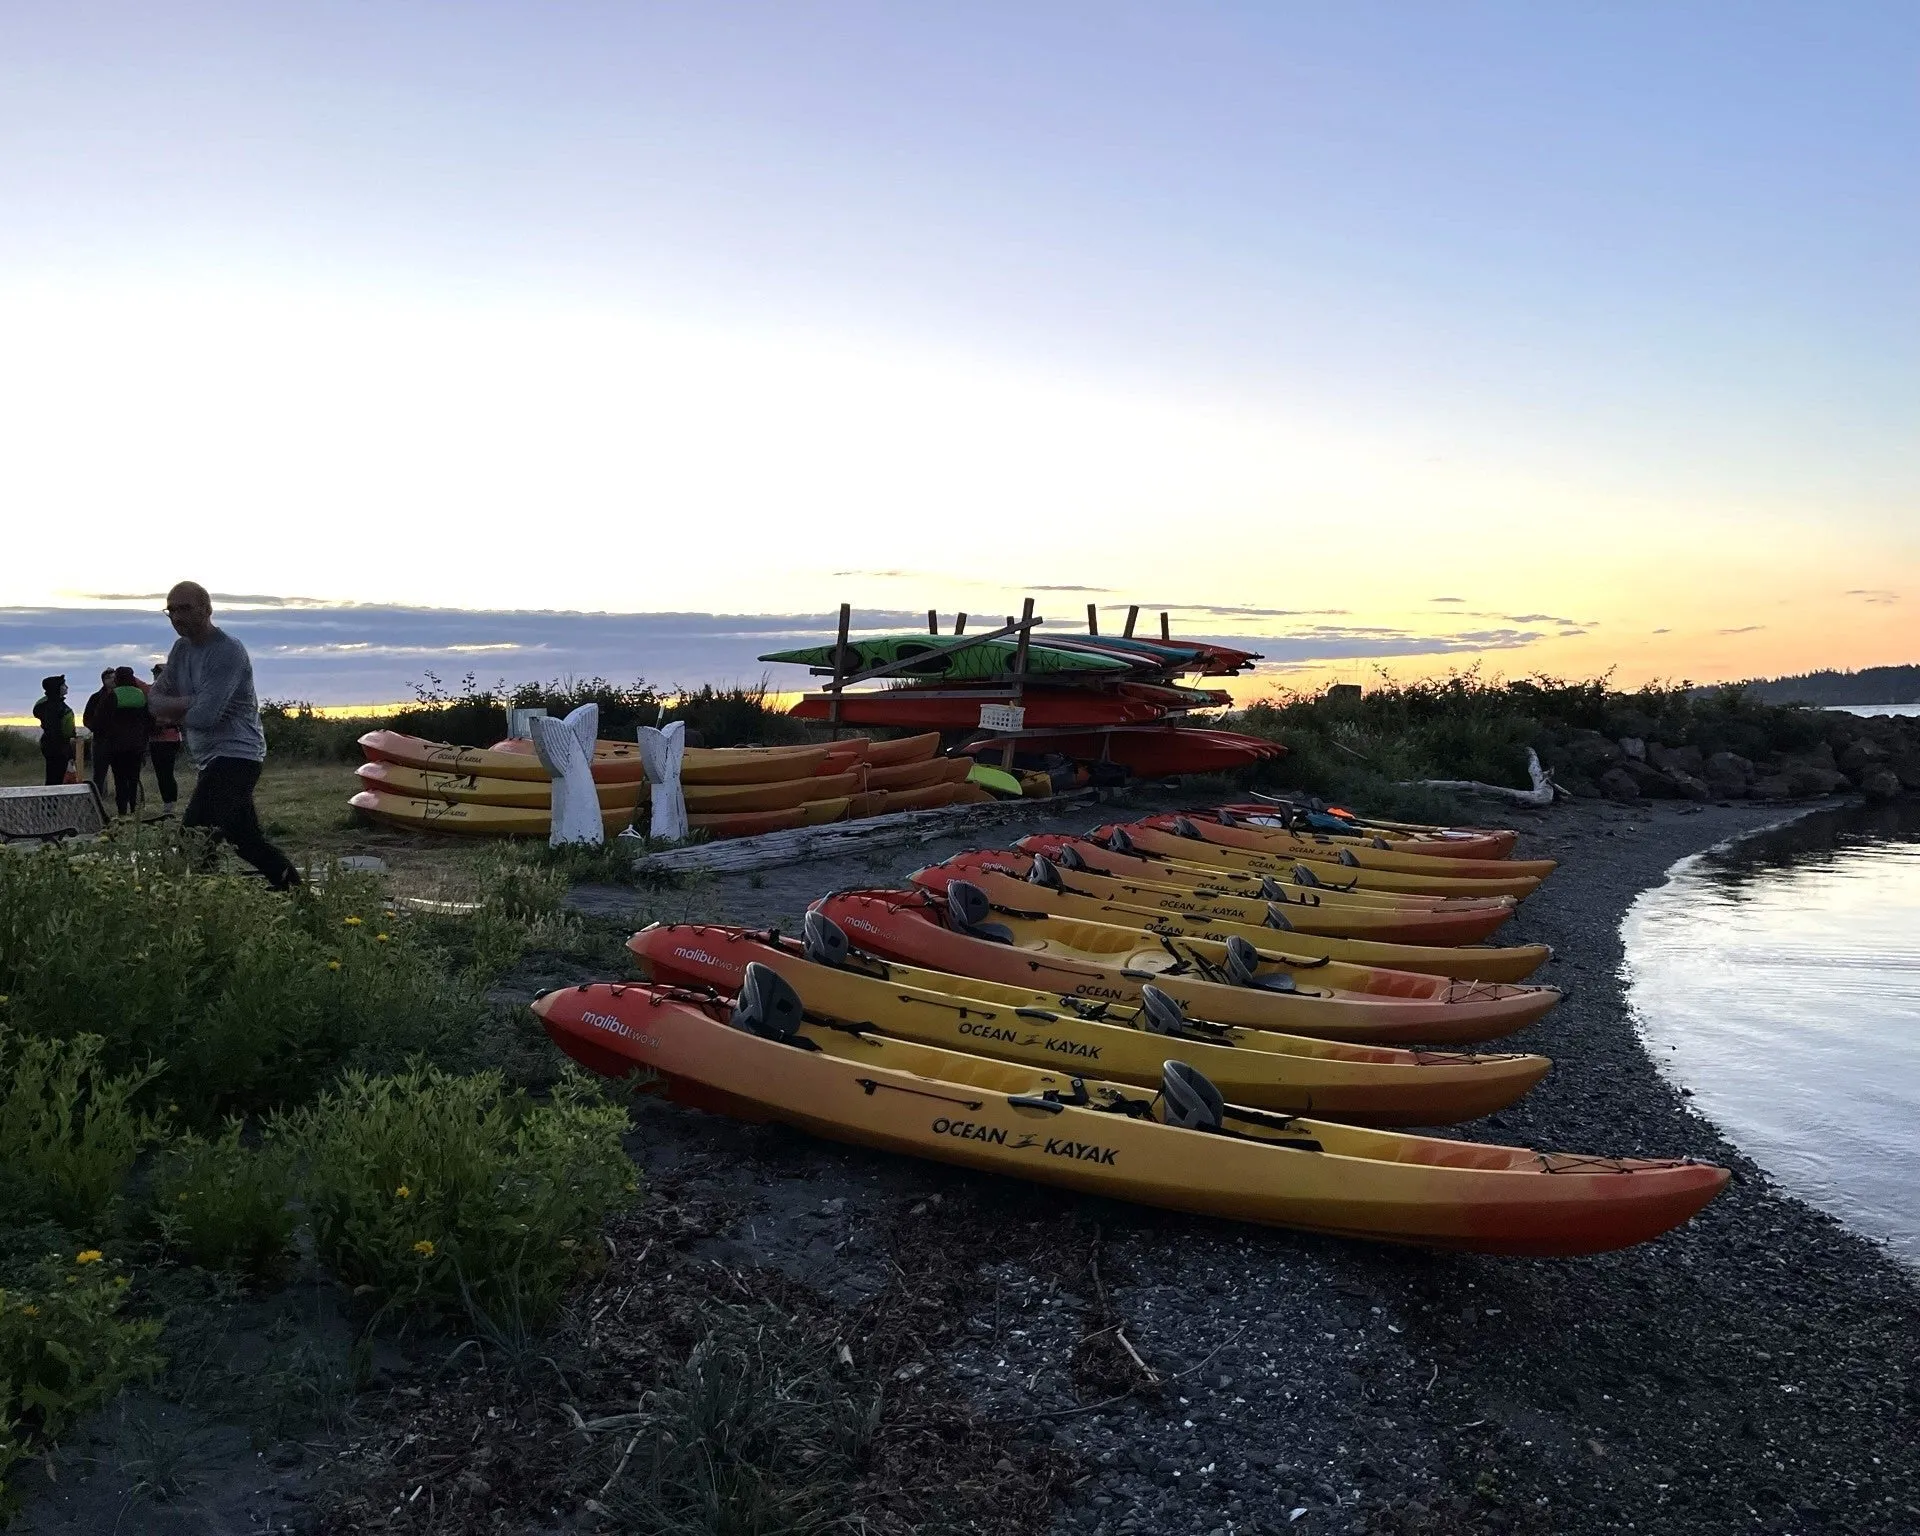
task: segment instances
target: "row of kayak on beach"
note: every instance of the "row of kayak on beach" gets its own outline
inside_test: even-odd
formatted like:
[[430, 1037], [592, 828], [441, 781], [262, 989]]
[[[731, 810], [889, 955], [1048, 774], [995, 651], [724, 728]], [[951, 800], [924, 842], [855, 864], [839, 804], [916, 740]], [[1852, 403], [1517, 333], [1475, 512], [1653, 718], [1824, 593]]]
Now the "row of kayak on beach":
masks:
[[1395, 1127], [1456, 1125], [1513, 1104], [1550, 1070], [1541, 1054], [1460, 1052], [1542, 1020], [1561, 994], [1527, 980], [1551, 956], [1543, 945], [1486, 945], [1555, 866], [1514, 857], [1512, 831], [1419, 827], [1264, 803], [1203, 808], [965, 854], [916, 872], [905, 889], [836, 891], [812, 903], [800, 936], [719, 925], [653, 925], [628, 943], [646, 981], [593, 983], [544, 994], [533, 1006], [554, 1042], [585, 1067], [687, 1105], [866, 1145], [1182, 1211], [1382, 1240], [1518, 1255], [1584, 1255], [1642, 1242], [1691, 1218], [1726, 1185], [1727, 1170], [1691, 1161], [1561, 1154], [1405, 1133]]
[[[938, 732], [888, 742], [859, 737], [815, 746], [784, 748], [687, 749], [680, 773], [690, 828], [713, 838], [736, 837], [994, 798], [993, 792], [977, 784], [973, 760], [938, 756]], [[460, 747], [377, 730], [359, 738], [366, 759], [357, 770], [360, 787], [349, 803], [376, 821], [399, 828], [482, 836], [546, 836], [551, 824], [552, 782], [529, 741], [513, 740], [488, 748]], [[649, 791], [637, 743], [597, 742], [591, 768], [606, 836], [614, 836], [646, 814]]]

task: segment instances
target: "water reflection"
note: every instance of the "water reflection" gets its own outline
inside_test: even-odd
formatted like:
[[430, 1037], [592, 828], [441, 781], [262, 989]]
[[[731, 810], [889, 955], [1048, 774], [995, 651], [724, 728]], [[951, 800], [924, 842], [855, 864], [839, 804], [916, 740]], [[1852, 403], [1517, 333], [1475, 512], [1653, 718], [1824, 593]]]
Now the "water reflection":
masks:
[[1677, 865], [1668, 884], [1639, 898], [1625, 927], [1630, 999], [1650, 1048], [1671, 1076], [1693, 1089], [1698, 1107], [1780, 1181], [1920, 1264], [1920, 805], [1906, 804], [1823, 812]]

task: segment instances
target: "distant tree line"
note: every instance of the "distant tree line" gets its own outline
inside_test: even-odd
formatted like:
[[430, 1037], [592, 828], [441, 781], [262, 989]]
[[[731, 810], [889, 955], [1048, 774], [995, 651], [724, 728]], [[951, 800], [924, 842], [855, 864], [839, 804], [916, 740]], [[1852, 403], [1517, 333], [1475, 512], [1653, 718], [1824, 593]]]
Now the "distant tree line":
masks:
[[1747, 682], [1744, 686], [1750, 697], [1771, 704], [1803, 703], [1817, 705], [1907, 704], [1920, 702], [1920, 664], [1866, 668], [1858, 671], [1822, 670], [1799, 675]]

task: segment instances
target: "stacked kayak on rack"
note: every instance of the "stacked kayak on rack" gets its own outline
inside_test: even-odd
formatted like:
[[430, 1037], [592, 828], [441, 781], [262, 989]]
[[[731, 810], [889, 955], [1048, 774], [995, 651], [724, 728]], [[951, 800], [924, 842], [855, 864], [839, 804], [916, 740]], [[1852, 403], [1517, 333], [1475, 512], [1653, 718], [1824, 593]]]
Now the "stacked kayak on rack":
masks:
[[[1726, 1170], [1685, 1160], [1596, 1158], [1400, 1133], [1394, 1127], [1456, 1125], [1513, 1104], [1548, 1072], [1543, 1055], [1456, 1049], [1507, 1035], [1547, 1017], [1560, 993], [1526, 981], [1550, 956], [1544, 946], [1485, 944], [1553, 865], [1510, 859], [1511, 834], [1340, 821], [1326, 832], [1279, 808], [1212, 808], [953, 857], [915, 874], [908, 889], [832, 892], [810, 907], [801, 937], [720, 925], [654, 925], [629, 941], [645, 982], [588, 984], [545, 994], [533, 1006], [552, 1040], [588, 1068], [683, 1104], [752, 1121], [783, 1122], [829, 1138], [1172, 1209], [1380, 1240], [1526, 1256], [1586, 1255], [1647, 1240], [1691, 1218], [1726, 1185]], [[1362, 873], [1434, 883], [1362, 886]]]
[[[760, 660], [806, 666], [817, 676], [853, 676], [876, 667], [893, 667], [883, 687], [841, 694], [839, 720], [851, 726], [886, 725], [966, 733], [979, 730], [984, 705], [1017, 704], [1024, 714], [1021, 735], [974, 742], [967, 752], [1013, 753], [1015, 767], [1042, 772], [1060, 763], [1103, 764], [1126, 776], [1162, 777], [1239, 767], [1285, 751], [1275, 743], [1234, 732], [1182, 723], [1189, 712], [1225, 708], [1232, 698], [1222, 689], [1182, 684], [1178, 679], [1235, 676], [1258, 660], [1258, 654], [1205, 642], [1145, 641], [1126, 636], [1048, 634], [1030, 641], [1022, 671], [1015, 640], [995, 637], [956, 650], [957, 638], [927, 634], [882, 634], [764, 654]], [[804, 719], [832, 719], [833, 694], [807, 693], [790, 712]]]
[[[682, 765], [682, 784], [690, 826], [714, 838], [734, 837], [950, 804], [965, 791], [970, 761], [937, 757], [938, 735], [928, 734], [880, 743], [863, 737], [827, 744], [774, 748], [686, 749]], [[380, 823], [411, 829], [484, 836], [547, 836], [551, 818], [551, 778], [527, 740], [506, 741], [489, 748], [460, 747], [378, 730], [359, 739], [367, 759], [357, 771], [362, 787], [349, 803]], [[637, 743], [597, 742], [592, 768], [607, 836], [646, 820], [650, 795]]]

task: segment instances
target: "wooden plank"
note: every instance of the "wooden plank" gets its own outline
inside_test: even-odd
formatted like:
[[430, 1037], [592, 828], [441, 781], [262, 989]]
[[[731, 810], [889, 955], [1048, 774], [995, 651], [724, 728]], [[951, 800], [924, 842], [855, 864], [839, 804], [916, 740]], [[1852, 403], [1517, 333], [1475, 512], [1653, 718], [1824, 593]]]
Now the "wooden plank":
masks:
[[[1030, 818], [1034, 813], [1055, 814], [1065, 808], [1098, 800], [1099, 791], [1085, 788], [1045, 799], [1008, 801], [893, 813], [849, 822], [788, 830], [637, 854], [635, 862], [637, 868], [679, 872], [737, 873], [951, 836], [966, 830]], [[629, 836], [625, 841], [644, 845], [644, 839]]]
[[968, 615], [964, 612], [958, 612], [956, 619], [954, 633], [956, 637], [964, 634]]
[[1139, 605], [1135, 604], [1129, 606], [1122, 637], [1130, 638], [1134, 636], [1135, 626], [1140, 610]]
[[1087, 608], [1088, 635], [1095, 637], [1099, 635], [1097, 612], [1097, 604], [1089, 602]]
[[1162, 611], [1159, 616], [1160, 623], [1161, 641], [1170, 643], [1171, 639], [1168, 612]]
[[928, 610], [927, 617], [929, 634], [937, 636], [939, 632], [937, 610]]

